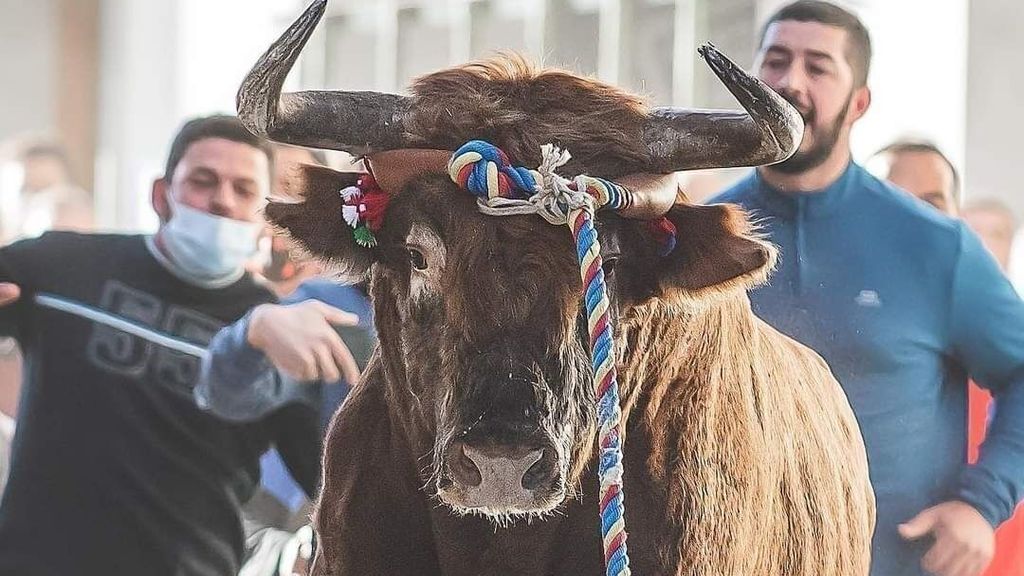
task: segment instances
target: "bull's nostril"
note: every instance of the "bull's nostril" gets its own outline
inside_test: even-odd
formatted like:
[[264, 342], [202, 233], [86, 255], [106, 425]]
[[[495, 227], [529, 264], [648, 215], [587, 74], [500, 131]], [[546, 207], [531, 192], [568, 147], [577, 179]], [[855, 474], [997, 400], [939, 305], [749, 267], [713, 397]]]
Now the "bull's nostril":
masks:
[[482, 481], [481, 473], [478, 467], [466, 453], [464, 444], [454, 451], [454, 453], [449, 465], [454, 480], [460, 484], [467, 487], [475, 487], [480, 485]]
[[540, 457], [524, 474], [521, 481], [521, 486], [527, 490], [535, 490], [541, 487], [544, 482], [550, 478], [550, 473], [552, 468], [548, 458], [547, 459], [548, 451], [546, 448]]

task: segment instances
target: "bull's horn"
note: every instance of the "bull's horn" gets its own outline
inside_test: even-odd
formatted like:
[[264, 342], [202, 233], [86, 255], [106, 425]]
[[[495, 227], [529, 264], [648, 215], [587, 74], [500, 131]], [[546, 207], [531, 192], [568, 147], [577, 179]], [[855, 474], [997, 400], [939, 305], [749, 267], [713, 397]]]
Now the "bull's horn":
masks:
[[711, 44], [706, 44], [698, 49], [699, 53], [746, 111], [698, 110], [665, 107], [653, 109], [649, 114], [643, 137], [652, 170], [660, 172], [773, 164], [789, 158], [798, 148], [803, 135], [804, 123], [797, 110], [760, 80], [746, 73]]
[[679, 186], [676, 174], [672, 173], [660, 174], [638, 173], [616, 178], [615, 182], [631, 191], [633, 196], [632, 202], [626, 207], [617, 212], [622, 216], [633, 219], [654, 219], [664, 215], [671, 209], [677, 198]]
[[407, 97], [387, 93], [332, 91], [309, 91], [281, 94], [285, 79], [324, 13], [328, 0], [315, 0], [258, 61], [243, 81], [237, 96], [238, 116], [245, 126], [255, 134], [280, 142], [297, 145], [346, 151], [358, 155], [370, 152], [404, 147], [403, 120], [411, 107]]

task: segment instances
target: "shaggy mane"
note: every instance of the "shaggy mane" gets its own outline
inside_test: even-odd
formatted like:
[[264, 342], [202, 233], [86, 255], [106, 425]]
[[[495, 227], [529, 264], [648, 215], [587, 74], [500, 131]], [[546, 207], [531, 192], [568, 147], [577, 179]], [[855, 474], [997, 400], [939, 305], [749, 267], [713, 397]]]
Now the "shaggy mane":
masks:
[[562, 70], [539, 67], [519, 54], [502, 54], [492, 58], [440, 71], [416, 79], [410, 89], [414, 96], [413, 117], [407, 120], [406, 129], [412, 139], [443, 145], [453, 150], [468, 140], [483, 139], [501, 147], [515, 163], [532, 167], [540, 163], [540, 145], [551, 142], [568, 149], [574, 158], [565, 168], [566, 175], [582, 173], [606, 177], [618, 176], [645, 164], [646, 152], [639, 145], [647, 108], [642, 98], [616, 87]]

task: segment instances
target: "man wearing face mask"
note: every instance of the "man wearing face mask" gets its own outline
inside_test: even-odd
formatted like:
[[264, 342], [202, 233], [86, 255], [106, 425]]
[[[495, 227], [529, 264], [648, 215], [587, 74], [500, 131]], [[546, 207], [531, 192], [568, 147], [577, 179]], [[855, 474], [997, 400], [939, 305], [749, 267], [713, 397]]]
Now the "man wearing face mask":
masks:
[[[779, 10], [767, 20], [754, 66], [758, 76], [800, 110], [807, 125], [799, 151], [786, 162], [757, 169], [750, 176], [714, 200], [741, 204], [756, 216], [771, 240], [781, 247], [780, 264], [770, 283], [751, 293], [753, 311], [779, 330], [815, 349], [825, 358], [846, 392], [864, 435], [878, 515], [872, 550], [872, 576], [977, 576], [993, 555], [993, 528], [1008, 519], [1024, 491], [1024, 304], [970, 229], [871, 175], [851, 160], [850, 130], [869, 108], [871, 96], [867, 81], [872, 49], [868, 33], [856, 16], [828, 2], [801, 0]], [[976, 464], [966, 465], [967, 375], [994, 394], [1000, 406]]]
[[301, 404], [287, 405], [247, 425], [224, 421], [197, 407], [193, 394], [206, 344], [219, 328], [274, 298], [242, 269], [254, 252], [262, 225], [258, 212], [269, 190], [271, 163], [268, 145], [246, 131], [234, 117], [219, 116], [193, 120], [184, 125], [172, 144], [165, 175], [153, 184], [152, 202], [162, 224], [154, 236], [98, 235], [50, 233], [0, 249], [0, 334], [17, 337], [26, 353], [27, 366], [9, 483], [0, 506], [0, 574], [65, 575], [69, 574], [226, 575], [238, 572], [244, 544], [238, 504], [247, 500], [257, 485], [260, 455], [274, 443], [297, 480], [312, 495], [318, 476], [318, 455], [306, 448], [320, 437], [315, 409]]

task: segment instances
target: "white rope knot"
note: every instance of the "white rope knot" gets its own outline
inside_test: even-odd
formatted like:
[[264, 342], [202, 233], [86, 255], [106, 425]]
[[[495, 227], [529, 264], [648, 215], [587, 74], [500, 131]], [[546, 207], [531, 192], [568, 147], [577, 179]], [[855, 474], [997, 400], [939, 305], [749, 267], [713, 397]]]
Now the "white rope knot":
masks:
[[481, 212], [488, 215], [500, 216], [530, 214], [538, 214], [551, 224], [556, 225], [567, 224], [570, 212], [584, 207], [594, 210], [594, 199], [586, 193], [586, 176], [580, 174], [572, 181], [556, 173], [556, 169], [568, 162], [571, 157], [569, 152], [549, 143], [542, 146], [542, 162], [534, 174], [536, 183], [535, 192], [529, 199], [511, 199], [500, 197], [478, 200]]

